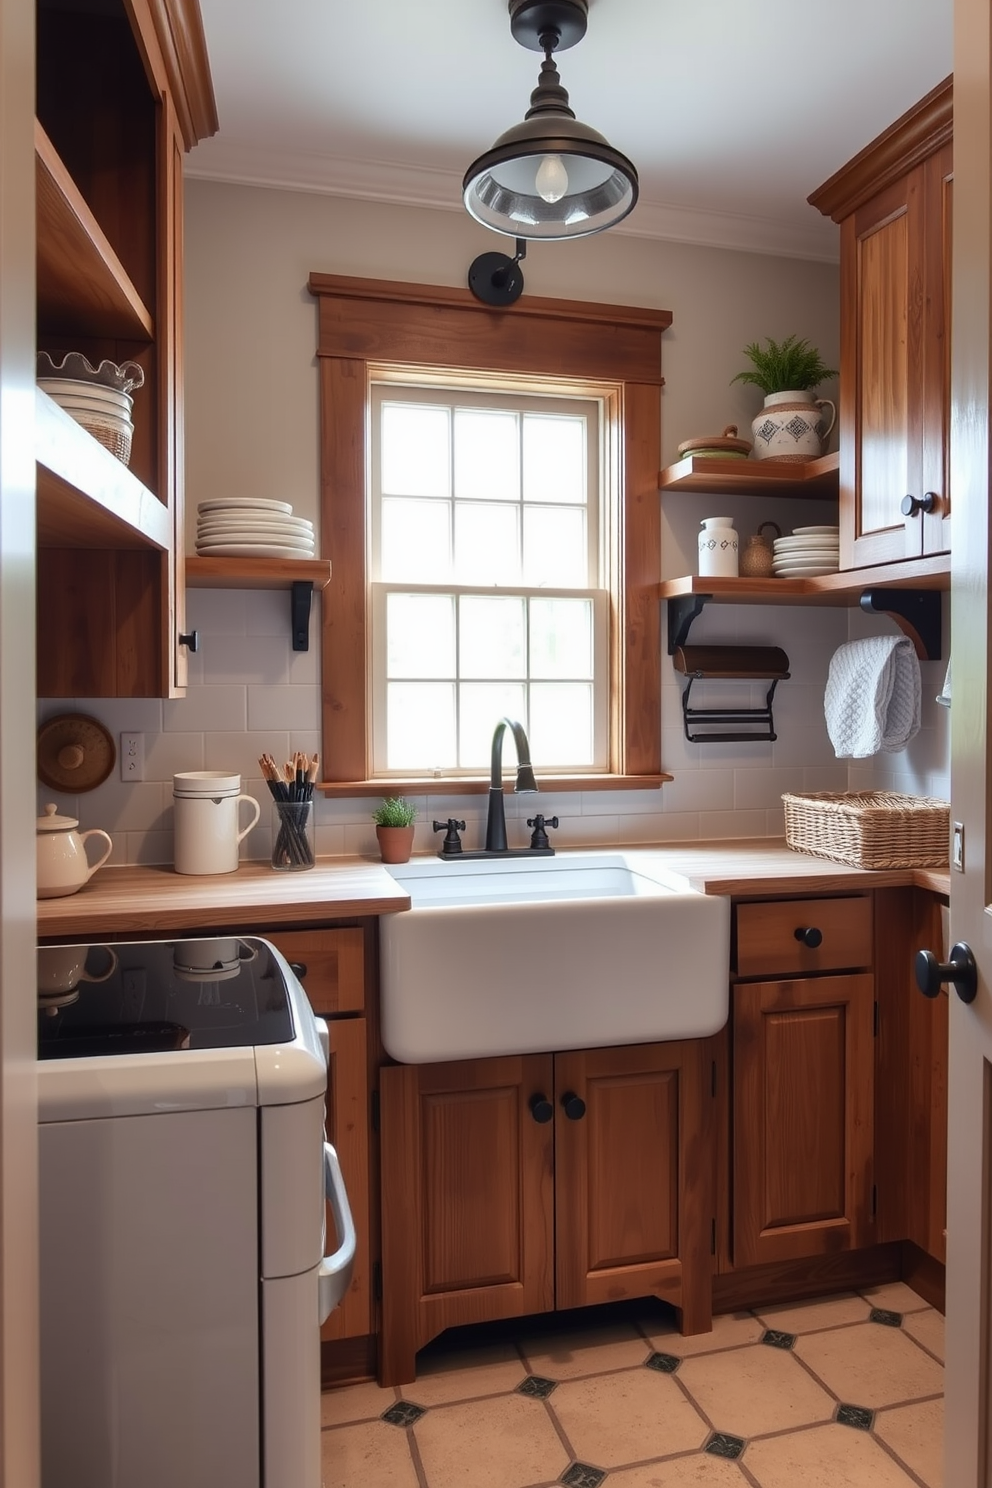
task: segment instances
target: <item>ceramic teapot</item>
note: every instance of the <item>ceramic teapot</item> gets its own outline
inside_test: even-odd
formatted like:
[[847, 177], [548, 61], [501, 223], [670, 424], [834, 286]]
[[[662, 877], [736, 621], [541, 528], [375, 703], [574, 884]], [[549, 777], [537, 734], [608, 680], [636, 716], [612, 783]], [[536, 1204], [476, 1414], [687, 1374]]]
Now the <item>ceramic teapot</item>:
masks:
[[[92, 829], [79, 834], [77, 819], [57, 814], [56, 803], [46, 803], [44, 816], [36, 820], [37, 858], [37, 897], [43, 898], [69, 895], [79, 890], [109, 857], [113, 847], [111, 836], [101, 829]], [[103, 838], [107, 847], [96, 863], [90, 864], [85, 847], [86, 840], [92, 837]]]

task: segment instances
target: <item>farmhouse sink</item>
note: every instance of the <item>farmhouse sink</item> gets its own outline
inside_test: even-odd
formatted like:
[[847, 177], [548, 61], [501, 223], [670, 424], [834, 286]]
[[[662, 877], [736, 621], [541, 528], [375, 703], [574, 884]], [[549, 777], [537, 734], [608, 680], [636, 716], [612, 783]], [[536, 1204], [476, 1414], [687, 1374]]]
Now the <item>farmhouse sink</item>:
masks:
[[412, 910], [381, 919], [381, 1034], [387, 1053], [403, 1063], [413, 1063], [617, 1045], [708, 1036], [725, 1025], [729, 1006], [729, 900], [693, 892], [651, 852], [573, 852], [550, 858], [443, 862], [434, 858], [388, 869], [411, 896]]

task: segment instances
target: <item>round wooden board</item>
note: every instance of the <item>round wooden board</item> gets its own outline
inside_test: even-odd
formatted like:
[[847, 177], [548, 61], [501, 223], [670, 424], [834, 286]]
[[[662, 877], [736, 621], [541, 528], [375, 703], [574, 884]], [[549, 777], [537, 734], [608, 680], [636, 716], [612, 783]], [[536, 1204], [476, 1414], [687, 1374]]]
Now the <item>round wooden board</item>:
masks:
[[116, 763], [116, 749], [112, 736], [98, 719], [79, 713], [66, 713], [51, 718], [39, 726], [37, 738], [37, 768], [39, 777], [44, 784], [55, 790], [72, 793], [86, 792], [97, 787], [108, 778]]

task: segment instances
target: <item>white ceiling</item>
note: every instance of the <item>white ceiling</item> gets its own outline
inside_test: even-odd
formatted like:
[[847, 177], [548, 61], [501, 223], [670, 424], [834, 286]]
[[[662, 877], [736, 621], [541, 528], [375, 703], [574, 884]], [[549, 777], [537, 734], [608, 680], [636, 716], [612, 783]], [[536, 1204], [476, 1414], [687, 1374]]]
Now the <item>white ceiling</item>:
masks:
[[[557, 61], [575, 113], [636, 162], [641, 182], [640, 202], [617, 232], [828, 260], [837, 255], [837, 229], [805, 202], [810, 192], [952, 70], [952, 0], [690, 0], [591, 0], [587, 36]], [[460, 188], [465, 167], [525, 112], [541, 58], [513, 41], [503, 0], [200, 0], [220, 120], [220, 132], [191, 152], [189, 175], [462, 210]]]

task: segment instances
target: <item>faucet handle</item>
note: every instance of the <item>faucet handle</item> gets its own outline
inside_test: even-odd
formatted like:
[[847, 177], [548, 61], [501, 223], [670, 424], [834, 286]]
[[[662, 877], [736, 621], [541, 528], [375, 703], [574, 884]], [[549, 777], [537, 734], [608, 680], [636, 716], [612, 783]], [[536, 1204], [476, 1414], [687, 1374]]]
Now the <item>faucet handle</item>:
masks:
[[444, 821], [433, 820], [432, 827], [433, 832], [446, 831], [446, 835], [441, 850], [441, 856], [447, 856], [459, 854], [463, 851], [461, 841], [458, 835], [459, 831], [465, 830], [466, 822], [452, 817]]
[[527, 825], [533, 829], [530, 845], [532, 850], [549, 848], [550, 844], [547, 834], [546, 828], [558, 829], [559, 821], [557, 815], [547, 818], [538, 813], [534, 818], [527, 819]]

